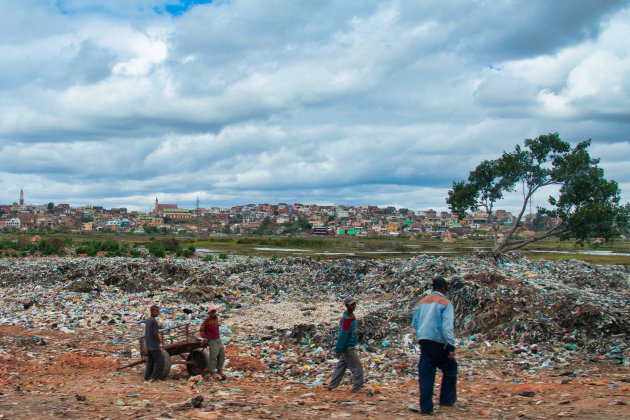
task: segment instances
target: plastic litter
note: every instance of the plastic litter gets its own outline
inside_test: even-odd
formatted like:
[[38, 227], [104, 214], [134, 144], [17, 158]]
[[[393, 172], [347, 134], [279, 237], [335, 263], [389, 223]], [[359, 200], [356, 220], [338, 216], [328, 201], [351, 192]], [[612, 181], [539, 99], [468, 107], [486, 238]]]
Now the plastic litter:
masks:
[[[567, 366], [571, 358], [628, 360], [628, 342], [630, 311], [629, 269], [622, 266], [600, 266], [574, 260], [530, 260], [515, 252], [497, 259], [490, 254], [479, 253], [463, 257], [434, 257], [423, 255], [407, 259], [316, 261], [310, 258], [270, 259], [255, 257], [230, 257], [226, 262], [217, 258], [210, 262], [194, 259], [152, 260], [121, 258], [76, 258], [0, 259], [0, 322], [40, 330], [57, 329], [71, 334], [97, 330], [121, 351], [112, 356], [125, 364], [138, 354], [136, 338], [141, 334], [149, 305], [157, 302], [161, 307], [160, 322], [165, 327], [191, 322], [194, 331], [206, 315], [208, 304], [217, 306], [222, 322], [221, 335], [225, 345], [236, 346], [249, 362], [238, 366], [235, 358], [225, 365], [236, 376], [272, 375], [310, 385], [326, 382], [335, 362], [333, 349], [345, 295], [358, 296], [359, 350], [367, 374], [376, 379], [393, 381], [416, 376], [417, 348], [410, 324], [414, 304], [430, 291], [430, 279], [439, 274], [450, 281], [449, 296], [455, 305], [457, 346], [484, 357], [505, 357], [523, 370]], [[472, 369], [477, 361], [471, 360], [465, 364]], [[254, 360], [258, 367], [250, 368]]]

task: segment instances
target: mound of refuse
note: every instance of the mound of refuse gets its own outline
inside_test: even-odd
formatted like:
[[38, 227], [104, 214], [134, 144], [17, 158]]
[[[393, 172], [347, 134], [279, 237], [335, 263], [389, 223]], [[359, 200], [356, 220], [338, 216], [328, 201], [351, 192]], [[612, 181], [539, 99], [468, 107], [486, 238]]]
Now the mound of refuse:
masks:
[[282, 343], [302, 348], [301, 352], [317, 359], [335, 343], [343, 297], [353, 294], [359, 298], [360, 342], [368, 352], [397, 354], [414, 348], [413, 332], [409, 326], [415, 303], [430, 292], [430, 279], [439, 274], [450, 282], [449, 296], [455, 307], [456, 337], [464, 344], [478, 337], [518, 346], [549, 344], [587, 354], [617, 357], [627, 351], [630, 332], [630, 272], [628, 267], [595, 265], [575, 260], [548, 261], [541, 259], [528, 259], [517, 253], [500, 256], [482, 253], [461, 257], [437, 257], [421, 255], [406, 259], [376, 260], [341, 259], [321, 262], [306, 258], [273, 259], [232, 256], [226, 261], [191, 259], [74, 258], [0, 259], [0, 322], [35, 328], [59, 328], [69, 332], [85, 328], [104, 328], [113, 340], [125, 341], [139, 332], [149, 304], [160, 303], [164, 325], [186, 322], [200, 324], [209, 304], [218, 306], [224, 320], [225, 336], [282, 347]]

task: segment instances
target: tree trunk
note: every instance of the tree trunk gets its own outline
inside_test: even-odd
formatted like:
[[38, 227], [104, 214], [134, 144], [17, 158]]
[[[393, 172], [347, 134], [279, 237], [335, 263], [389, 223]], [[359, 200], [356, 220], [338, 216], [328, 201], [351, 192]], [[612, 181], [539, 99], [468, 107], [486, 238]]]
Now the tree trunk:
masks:
[[497, 244], [495, 243], [494, 249], [493, 251], [498, 253], [503, 251], [507, 246], [511, 238], [514, 234], [521, 220], [523, 215], [527, 208], [529, 201], [535, 190], [530, 189], [527, 194], [525, 198], [521, 209], [519, 214], [514, 222], [514, 224], [507, 234], [505, 236], [501, 242]]
[[519, 241], [503, 243], [502, 241], [501, 247], [497, 246], [493, 252], [499, 253], [516, 250], [521, 248], [531, 243], [550, 237], [559, 235], [566, 230], [565, 229], [557, 230], [561, 226], [560, 224], [547, 231], [540, 235], [535, 235], [532, 237]]

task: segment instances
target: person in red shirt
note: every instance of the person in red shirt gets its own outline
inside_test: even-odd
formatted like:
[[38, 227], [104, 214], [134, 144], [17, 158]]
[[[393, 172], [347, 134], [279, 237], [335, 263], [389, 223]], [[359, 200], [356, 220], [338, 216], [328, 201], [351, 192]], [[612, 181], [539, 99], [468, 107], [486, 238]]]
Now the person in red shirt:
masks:
[[223, 366], [225, 358], [225, 350], [220, 337], [219, 323], [216, 307], [209, 307], [209, 315], [205, 318], [200, 327], [200, 336], [207, 340], [209, 355], [209, 371], [212, 377], [215, 378], [219, 377], [223, 380], [227, 379], [223, 372]]

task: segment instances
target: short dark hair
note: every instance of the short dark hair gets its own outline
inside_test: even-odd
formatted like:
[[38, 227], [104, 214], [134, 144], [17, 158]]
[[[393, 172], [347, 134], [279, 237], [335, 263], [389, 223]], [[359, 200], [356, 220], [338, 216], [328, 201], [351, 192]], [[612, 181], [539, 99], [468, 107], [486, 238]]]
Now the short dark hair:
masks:
[[159, 307], [156, 305], [152, 305], [150, 308], [150, 310], [157, 309], [155, 310], [159, 310]]
[[444, 289], [448, 289], [448, 284], [446, 280], [441, 276], [438, 276], [434, 278], [432, 282], [432, 286], [433, 290]]

